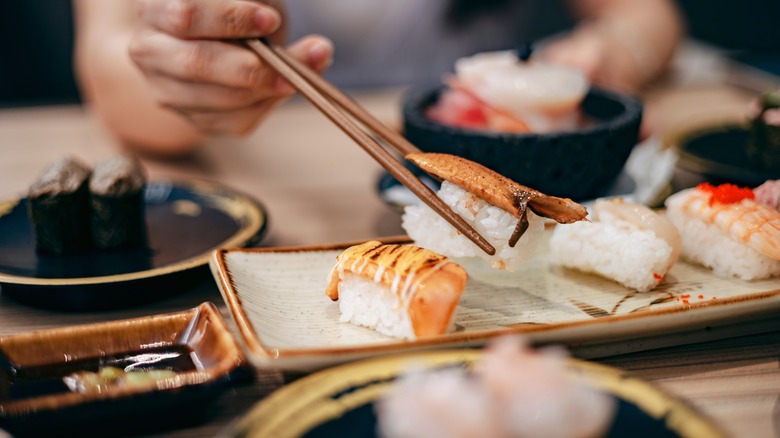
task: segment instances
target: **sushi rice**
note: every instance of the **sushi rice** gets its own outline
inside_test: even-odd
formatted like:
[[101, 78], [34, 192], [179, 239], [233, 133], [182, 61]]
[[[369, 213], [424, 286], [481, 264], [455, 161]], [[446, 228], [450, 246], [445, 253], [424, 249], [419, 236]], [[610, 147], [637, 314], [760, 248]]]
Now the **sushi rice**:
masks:
[[658, 285], [666, 271], [673, 252], [672, 246], [649, 230], [641, 230], [624, 221], [612, 221], [603, 217], [601, 222], [581, 222], [565, 225], [557, 225], [550, 239], [550, 261], [554, 264], [600, 275], [639, 291], [647, 291]]
[[367, 327], [389, 336], [405, 339], [416, 339], [408, 310], [409, 302], [404, 303], [401, 294], [394, 293], [391, 288], [381, 283], [352, 274], [346, 273], [339, 284], [339, 298], [340, 322], [350, 322], [357, 325]]
[[714, 274], [721, 277], [733, 277], [745, 280], [755, 280], [780, 275], [780, 261], [762, 254], [748, 245], [739, 241], [713, 223], [706, 222], [700, 218], [685, 211], [684, 203], [689, 195], [690, 191], [683, 191], [668, 198], [666, 202], [667, 210], [667, 216], [679, 231], [682, 238], [682, 256], [689, 261], [700, 264], [712, 269]]
[[508, 242], [518, 222], [517, 218], [508, 212], [491, 204], [475, 195], [448, 181], [444, 181], [437, 195], [460, 216], [471, 225], [497, 249], [493, 256], [487, 254], [426, 205], [420, 204], [406, 206], [402, 218], [402, 227], [417, 245], [448, 256], [462, 263], [481, 259], [495, 269], [510, 271], [516, 271], [530, 259], [539, 243], [544, 231], [544, 220], [529, 210], [527, 214], [529, 223], [529, 227], [514, 247], [510, 247]]

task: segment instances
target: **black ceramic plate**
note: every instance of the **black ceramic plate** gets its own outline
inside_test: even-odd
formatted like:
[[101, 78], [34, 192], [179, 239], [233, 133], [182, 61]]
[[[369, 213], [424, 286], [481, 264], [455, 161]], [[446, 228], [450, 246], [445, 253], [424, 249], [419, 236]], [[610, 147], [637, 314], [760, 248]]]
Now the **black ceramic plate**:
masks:
[[144, 194], [149, 246], [132, 250], [96, 251], [60, 257], [41, 255], [35, 251], [32, 227], [27, 214], [27, 199], [0, 202], [0, 290], [4, 296], [35, 306], [68, 310], [94, 310], [139, 305], [186, 290], [199, 281], [209, 278], [207, 264], [211, 251], [219, 247], [243, 246], [260, 240], [266, 228], [266, 215], [262, 206], [248, 197], [211, 183], [201, 182], [182, 183], [150, 182]]
[[759, 169], [752, 165], [746, 153], [750, 133], [744, 126], [723, 124], [700, 129], [681, 134], [678, 139], [673, 141], [679, 149], [680, 155], [678, 166], [693, 173], [701, 175], [705, 180], [714, 183], [731, 183], [754, 187], [770, 179], [780, 179], [780, 174], [775, 174]]
[[[376, 359], [335, 367], [300, 379], [276, 392], [253, 408], [231, 431], [231, 436], [240, 437], [376, 437], [377, 420], [373, 405], [392, 385], [394, 380], [413, 364], [418, 368], [422, 363], [429, 367], [446, 367], [459, 366], [471, 369], [481, 353], [477, 350], [450, 350]], [[607, 437], [723, 437], [722, 432], [707, 419], [680, 401], [670, 397], [652, 386], [622, 371], [601, 365], [572, 359], [568, 365], [568, 371], [575, 373], [597, 388], [615, 397], [619, 405]]]

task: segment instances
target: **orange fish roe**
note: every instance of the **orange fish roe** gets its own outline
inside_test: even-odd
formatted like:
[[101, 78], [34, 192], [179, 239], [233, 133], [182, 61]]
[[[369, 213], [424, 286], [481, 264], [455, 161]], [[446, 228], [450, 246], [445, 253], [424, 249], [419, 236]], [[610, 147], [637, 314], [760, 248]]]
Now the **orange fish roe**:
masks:
[[658, 280], [660, 282], [663, 278], [664, 277], [656, 273], [653, 273], [653, 275], [654, 279]]
[[746, 187], [742, 187], [732, 184], [722, 184], [715, 186], [708, 183], [702, 183], [697, 186], [697, 189], [710, 194], [709, 204], [713, 205], [716, 201], [720, 203], [727, 204], [737, 203], [745, 199], [755, 199], [755, 195], [752, 189]]

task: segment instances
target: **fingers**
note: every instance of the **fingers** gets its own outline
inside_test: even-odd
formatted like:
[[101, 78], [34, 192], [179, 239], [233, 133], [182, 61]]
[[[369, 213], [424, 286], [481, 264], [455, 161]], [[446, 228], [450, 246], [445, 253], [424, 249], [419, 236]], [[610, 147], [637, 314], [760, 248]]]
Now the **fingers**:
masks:
[[162, 32], [181, 38], [190, 39], [235, 39], [265, 36], [277, 30], [281, 24], [280, 13], [273, 8], [261, 3], [242, 0], [219, 1], [203, 0], [146, 0], [139, 4], [144, 21]]
[[285, 49], [289, 54], [318, 73], [322, 73], [332, 64], [333, 46], [331, 41], [324, 37], [319, 35], [310, 35], [299, 40]]
[[[323, 36], [315, 35], [302, 38], [285, 49], [290, 55], [317, 73], [322, 74], [331, 65], [334, 51], [332, 42]], [[278, 79], [275, 86], [277, 91], [282, 93], [294, 91], [292, 86], [281, 78]]]
[[235, 43], [207, 40], [181, 40], [159, 32], [143, 32], [134, 38], [130, 46], [130, 56], [144, 73], [162, 75], [188, 82], [200, 82], [228, 87], [253, 88], [270, 85], [270, 72], [251, 51]]
[[270, 98], [246, 107], [237, 110], [216, 112], [208, 111], [188, 111], [181, 114], [202, 131], [210, 134], [223, 135], [243, 135], [253, 130], [260, 122], [273, 108], [284, 100], [283, 96], [275, 98]]
[[570, 66], [581, 70], [591, 82], [618, 91], [630, 93], [635, 93], [640, 86], [643, 75], [632, 62], [631, 54], [627, 53], [623, 45], [603, 33], [591, 28], [585, 28], [573, 33], [569, 36], [554, 42], [544, 49], [542, 56], [548, 61]]
[[[237, 43], [207, 40], [180, 40], [158, 32], [149, 32], [147, 36], [134, 38], [134, 42], [131, 46], [131, 55], [145, 75], [150, 85], [153, 99], [160, 105], [176, 111], [205, 133], [216, 134], [242, 134], [254, 128], [275, 105], [294, 92], [291, 86], [268, 67], [250, 50]], [[329, 40], [320, 36], [308, 36], [287, 47], [289, 54], [318, 73], [322, 73], [332, 63], [333, 47]]]
[[[179, 40], [164, 34], [151, 32], [145, 37], [136, 37], [130, 48], [130, 55], [151, 83], [154, 98], [162, 105], [180, 110], [191, 109], [232, 110], [242, 107], [264, 98], [291, 94], [294, 90], [284, 81], [279, 80], [275, 72], [263, 64], [255, 54], [241, 45], [218, 41], [203, 40], [199, 41]], [[322, 37], [312, 36], [302, 39], [288, 48], [291, 55], [314, 70], [320, 73], [330, 65], [333, 51], [331, 42]]]

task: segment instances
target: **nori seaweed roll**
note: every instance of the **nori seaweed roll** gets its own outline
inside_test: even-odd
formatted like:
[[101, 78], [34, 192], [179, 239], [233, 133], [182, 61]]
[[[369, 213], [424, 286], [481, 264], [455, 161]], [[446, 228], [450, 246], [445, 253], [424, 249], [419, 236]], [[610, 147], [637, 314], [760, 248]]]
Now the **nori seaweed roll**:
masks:
[[91, 246], [88, 184], [90, 173], [89, 168], [71, 157], [63, 157], [46, 169], [43, 173], [31, 186], [28, 193], [28, 211], [32, 223], [37, 251], [44, 254], [57, 255], [66, 255], [87, 249]]
[[89, 186], [89, 190], [91, 194], [91, 223], [92, 241], [96, 248], [102, 249], [129, 248], [145, 245], [147, 240], [145, 219], [143, 194], [146, 180], [140, 162], [136, 159], [124, 156], [118, 156], [100, 162], [95, 168]]

